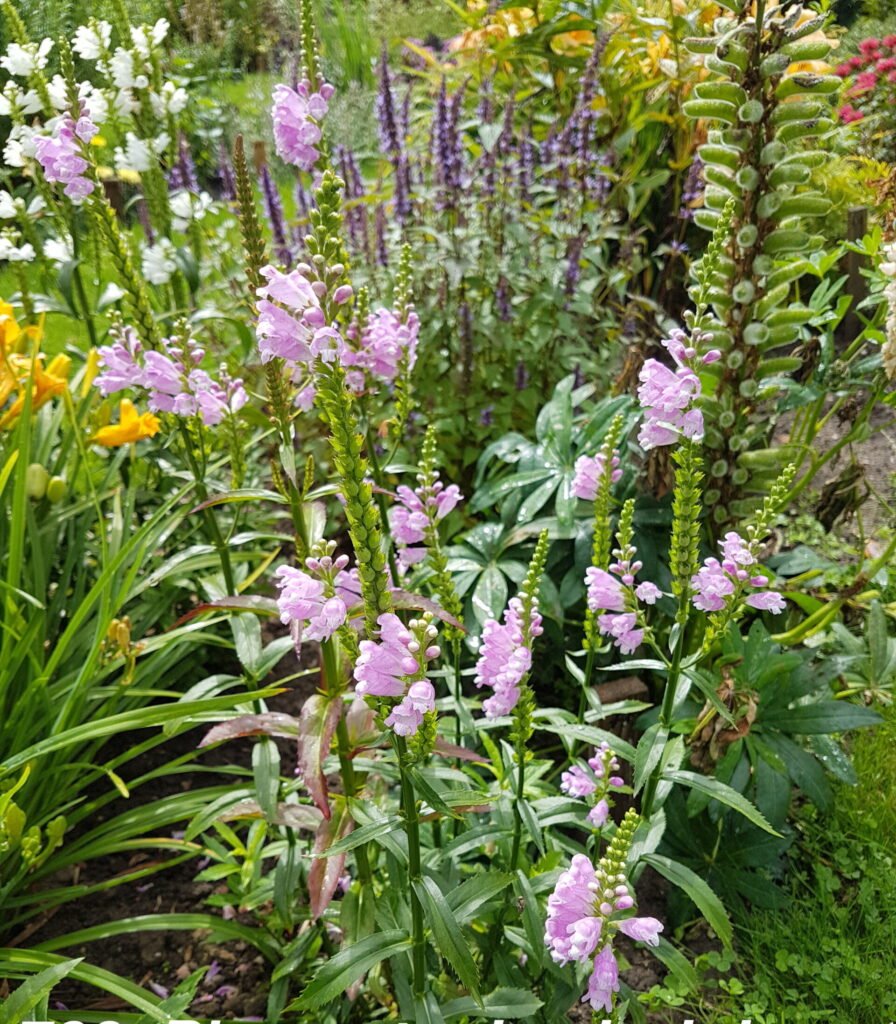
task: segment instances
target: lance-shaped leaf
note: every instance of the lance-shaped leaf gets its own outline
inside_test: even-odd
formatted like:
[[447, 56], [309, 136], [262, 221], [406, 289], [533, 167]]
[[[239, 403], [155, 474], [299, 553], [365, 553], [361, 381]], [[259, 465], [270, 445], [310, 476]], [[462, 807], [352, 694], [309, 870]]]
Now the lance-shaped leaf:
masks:
[[273, 618], [279, 617], [279, 612], [276, 600], [259, 595], [234, 595], [211, 601], [201, 603], [182, 616], [170, 627], [169, 632], [179, 627], [206, 612], [223, 611], [230, 611], [255, 614], [261, 616]]
[[284, 713], [266, 712], [267, 713], [241, 715], [213, 727], [201, 740], [199, 746], [204, 747], [221, 741], [254, 735], [262, 735], [295, 738], [299, 735], [300, 721], [293, 716]]
[[479, 753], [468, 748], [450, 743], [446, 741], [440, 737], [435, 740], [434, 753], [446, 758], [470, 761], [480, 763], [489, 763], [489, 758], [485, 755]]
[[302, 708], [300, 715], [298, 755], [298, 772], [302, 775], [305, 785], [315, 804], [326, 818], [330, 817], [327, 782], [323, 770], [323, 763], [329, 751], [332, 739], [342, 712], [343, 702], [339, 697], [333, 698], [317, 692], [308, 698]]
[[342, 950], [335, 956], [322, 965], [312, 981], [291, 1008], [295, 1010], [313, 1009], [344, 994], [351, 984], [381, 961], [409, 948], [412, 943], [406, 932], [396, 929], [376, 933]]
[[[295, 829], [305, 829], [313, 831], [319, 827], [323, 819], [321, 812], [316, 807], [306, 804], [296, 804], [279, 802], [269, 820], [274, 824]], [[246, 799], [230, 806], [216, 819], [224, 821], [252, 818], [261, 818], [265, 816], [263, 811], [256, 799]]]
[[312, 851], [314, 856], [308, 875], [310, 904], [313, 918], [317, 919], [326, 909], [332, 899], [344, 870], [346, 857], [345, 851], [331, 857], [323, 856], [330, 846], [347, 836], [354, 827], [354, 821], [345, 800], [340, 798], [335, 802], [335, 814], [321, 822], [315, 837]]

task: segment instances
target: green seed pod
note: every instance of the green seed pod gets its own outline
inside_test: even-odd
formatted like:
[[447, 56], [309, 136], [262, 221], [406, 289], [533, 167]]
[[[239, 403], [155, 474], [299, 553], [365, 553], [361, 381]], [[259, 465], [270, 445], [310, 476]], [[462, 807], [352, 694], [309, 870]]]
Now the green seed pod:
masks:
[[714, 53], [716, 46], [715, 40], [708, 35], [703, 37], [688, 37], [683, 40], [683, 44], [690, 53], [697, 54], [709, 54]]
[[767, 325], [771, 328], [787, 325], [800, 325], [808, 321], [812, 315], [812, 310], [804, 306], [795, 303], [783, 309], [777, 310], [768, 316], [766, 320]]
[[799, 357], [794, 356], [790, 357], [780, 357], [764, 360], [757, 369], [757, 375], [760, 379], [764, 379], [768, 377], [793, 373], [802, 366], [802, 361]]
[[775, 53], [770, 55], [763, 60], [760, 65], [760, 73], [763, 78], [769, 78], [779, 76], [785, 73], [791, 62], [786, 54]]
[[731, 409], [726, 409], [721, 412], [718, 417], [718, 423], [723, 429], [727, 429], [734, 425], [736, 418], [735, 414]]
[[752, 380], [743, 380], [739, 386], [739, 391], [742, 396], [746, 398], [752, 398], [756, 393], [758, 387], [756, 382]]
[[772, 124], [777, 126], [795, 121], [804, 120], [808, 121], [820, 118], [829, 112], [828, 106], [821, 101], [811, 100], [793, 100], [779, 105], [772, 116]]
[[732, 296], [736, 302], [742, 305], [746, 305], [752, 302], [755, 296], [755, 287], [751, 281], [747, 280], [742, 280], [736, 284], [732, 290]]
[[782, 51], [794, 62], [824, 60], [830, 52], [831, 47], [826, 39], [818, 39], [814, 40], [806, 39], [790, 43], [782, 47]]
[[737, 197], [740, 193], [730, 172], [725, 168], [714, 165], [706, 165], [704, 168], [704, 178], [707, 183], [714, 185], [726, 191], [732, 196]]
[[773, 140], [765, 145], [762, 150], [760, 156], [760, 163], [765, 166], [778, 164], [786, 155], [787, 151], [785, 145], [781, 142], [777, 140]]
[[728, 462], [724, 459], [719, 459], [714, 462], [710, 468], [710, 475], [715, 478], [720, 478], [726, 476], [728, 472]]
[[828, 21], [828, 14], [824, 13], [794, 26], [786, 31], [786, 36], [790, 44], [809, 36], [820, 30], [824, 29]]
[[737, 109], [734, 104], [723, 100], [706, 100], [696, 99], [685, 102], [682, 108], [686, 116], [697, 119], [702, 118], [717, 120], [732, 124], [736, 121]]
[[819, 75], [807, 72], [797, 72], [782, 79], [776, 89], [776, 95], [779, 100], [783, 100], [793, 96], [807, 93], [828, 94], [837, 92], [842, 87], [842, 80], [837, 75]]
[[779, 219], [790, 217], [824, 216], [830, 211], [832, 204], [830, 200], [817, 193], [806, 193], [792, 196], [784, 200], [779, 207], [775, 216]]
[[748, 481], [750, 476], [749, 471], [741, 467], [737, 467], [732, 471], [731, 478], [733, 483], [737, 486], [743, 486]]
[[64, 497], [67, 491], [67, 484], [64, 478], [60, 476], [53, 476], [49, 481], [47, 485], [46, 494], [50, 503], [55, 504], [61, 501]]
[[757, 123], [763, 118], [764, 110], [762, 103], [758, 100], [754, 99], [748, 101], [740, 106], [737, 113], [740, 121], [751, 124]]
[[705, 164], [714, 164], [727, 167], [731, 170], [736, 170], [740, 164], [741, 154], [737, 148], [720, 144], [712, 144], [708, 143], [698, 147], [698, 154]]
[[713, 518], [716, 523], [722, 523], [726, 521], [728, 517], [728, 509], [723, 505], [715, 505], [713, 512]]
[[738, 83], [727, 81], [700, 82], [694, 89], [694, 95], [701, 100], [722, 100], [737, 106], [743, 104], [747, 98], [745, 91]]
[[790, 290], [788, 284], [783, 284], [768, 290], [762, 299], [757, 303], [754, 314], [757, 320], [764, 320], [767, 316], [787, 299]]
[[808, 181], [811, 175], [810, 170], [807, 166], [796, 163], [787, 163], [776, 167], [769, 173], [768, 180], [770, 185], [775, 188], [787, 185], [800, 185]]
[[756, 243], [758, 236], [758, 229], [755, 225], [747, 224], [742, 227], [738, 232], [736, 238], [737, 243], [741, 248], [746, 249], [752, 247]]
[[768, 338], [764, 348], [771, 349], [790, 344], [796, 340], [799, 335], [799, 327], [795, 325], [783, 325], [770, 329]]
[[745, 343], [751, 346], [756, 346], [764, 344], [768, 340], [769, 334], [769, 329], [764, 323], [758, 322], [753, 322], [746, 326], [743, 333]]
[[759, 183], [759, 172], [754, 168], [750, 166], [744, 166], [738, 173], [736, 177], [737, 184], [742, 190], [750, 192], [754, 191], [757, 187]]
[[725, 363], [728, 368], [733, 369], [738, 369], [743, 364], [744, 358], [743, 352], [738, 349], [734, 349], [725, 356]]
[[774, 268], [774, 261], [769, 255], [759, 255], [754, 260], [752, 266], [752, 273], [758, 277], [764, 277], [770, 274]]
[[786, 144], [830, 132], [834, 126], [832, 121], [828, 118], [819, 118], [806, 121], [796, 121], [781, 126], [776, 133], [778, 139]]
[[721, 499], [721, 491], [715, 488], [710, 488], [705, 491], [703, 496], [705, 505], [710, 506], [715, 504]]
[[40, 463], [32, 463], [27, 467], [25, 477], [25, 487], [27, 495], [30, 499], [37, 501], [43, 498], [46, 492], [49, 479], [49, 474], [45, 468]]
[[724, 437], [718, 429], [708, 424], [705, 429], [704, 440], [704, 446], [710, 449], [716, 450], [720, 450], [724, 448]]
[[796, 229], [778, 229], [770, 234], [765, 240], [763, 247], [764, 253], [771, 256], [794, 251], [805, 251], [810, 237], [807, 232]]
[[783, 201], [782, 197], [776, 192], [773, 192], [764, 194], [758, 201], [756, 209], [757, 216], [762, 219], [768, 219], [775, 215]]
[[694, 212], [694, 222], [701, 228], [709, 232], [714, 232], [721, 218], [720, 213], [712, 210], [701, 209]]

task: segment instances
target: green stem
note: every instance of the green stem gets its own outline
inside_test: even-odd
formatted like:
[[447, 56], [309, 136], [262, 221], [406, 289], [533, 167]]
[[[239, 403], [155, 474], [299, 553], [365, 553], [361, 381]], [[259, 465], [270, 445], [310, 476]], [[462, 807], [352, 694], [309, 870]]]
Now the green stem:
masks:
[[[227, 593], [231, 595], [236, 595], [236, 587], [228, 549], [212, 509], [206, 507], [203, 511], [203, 517], [210, 537], [218, 555]], [[189, 464], [195, 480], [197, 493], [202, 503], [208, 499], [208, 491], [205, 485], [203, 475], [197, 462], [192, 447], [192, 443], [186, 426], [179, 418], [179, 428]]]
[[[660, 722], [667, 728], [671, 723], [684, 649], [686, 626], [686, 609], [680, 609], [678, 618], [681, 620], [663, 698], [660, 714]], [[660, 766], [658, 765], [652, 773], [646, 785], [641, 811], [642, 816], [649, 821], [660, 777]], [[683, 603], [689, 599], [684, 594]]]
[[388, 530], [389, 519], [385, 497], [382, 491], [385, 487], [384, 479], [375, 446], [375, 439], [369, 426], [366, 433], [368, 456], [374, 480], [377, 486], [376, 495], [377, 504], [379, 508], [381, 521], [386, 534], [387, 555], [392, 578], [396, 585], [399, 579], [398, 568], [395, 557], [394, 547], [391, 540], [391, 536]]
[[516, 748], [517, 760], [517, 773], [514, 809], [515, 813], [514, 828], [510, 862], [510, 873], [515, 873], [518, 866], [522, 835], [522, 817], [520, 806], [524, 798], [525, 778], [526, 746], [524, 736], [518, 736]]
[[[356, 796], [360, 787], [355, 771], [351, 755], [350, 741], [344, 715], [340, 714], [336, 729], [337, 748], [345, 796], [350, 799]], [[321, 642], [322, 653], [324, 682], [328, 694], [332, 696], [338, 695], [340, 688], [337, 653], [335, 643], [332, 639]], [[367, 844], [356, 847], [355, 858], [361, 883], [368, 884], [373, 881]]]
[[413, 974], [412, 989], [415, 996], [420, 997], [424, 995], [426, 976], [424, 921], [423, 910], [413, 884], [422, 878], [419, 822], [417, 804], [413, 784], [407, 769], [407, 746], [403, 737], [392, 735], [399, 766], [401, 785], [402, 807], [408, 844], [410, 895], [412, 922], [412, 952]]

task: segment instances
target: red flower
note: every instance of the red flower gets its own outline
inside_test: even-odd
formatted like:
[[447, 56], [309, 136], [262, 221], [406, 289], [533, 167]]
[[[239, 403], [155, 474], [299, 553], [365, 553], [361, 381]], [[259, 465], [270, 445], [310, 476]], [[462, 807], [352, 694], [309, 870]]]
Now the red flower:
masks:
[[846, 124], [861, 120], [865, 117], [861, 111], [856, 110], [852, 105], [846, 104], [838, 110], [838, 114], [842, 122]]
[[876, 50], [880, 47], [880, 40], [873, 37], [871, 37], [861, 41], [859, 48], [860, 52], [867, 55], [871, 55]]
[[884, 37], [883, 41], [883, 45], [891, 49], [896, 48], [896, 34], [892, 34]]
[[855, 87], [853, 91], [856, 94], [874, 89], [877, 83], [877, 76], [875, 71], [869, 70], [857, 75], [855, 81]]
[[866, 61], [862, 57], [856, 56], [850, 59], [848, 63], [851, 67], [855, 69], [859, 69], [865, 66]]
[[896, 69], [896, 58], [892, 57], [879, 60], [876, 65], [876, 72], [883, 73]]

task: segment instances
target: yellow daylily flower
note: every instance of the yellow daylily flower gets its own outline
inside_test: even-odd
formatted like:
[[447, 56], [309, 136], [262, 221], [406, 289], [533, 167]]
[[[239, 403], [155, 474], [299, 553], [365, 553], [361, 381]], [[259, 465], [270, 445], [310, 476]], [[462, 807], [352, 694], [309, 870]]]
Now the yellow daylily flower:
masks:
[[43, 334], [43, 314], [39, 323], [22, 328], [15, 317], [14, 306], [0, 299], [0, 359], [4, 354], [22, 350], [27, 340], [40, 340]]
[[93, 443], [106, 447], [115, 447], [152, 437], [158, 432], [160, 425], [158, 418], [150, 412], [140, 414], [130, 400], [122, 399], [120, 403], [119, 423], [106, 426], [99, 429], [92, 439]]
[[93, 383], [99, 372], [100, 366], [100, 357], [99, 350], [95, 348], [91, 348], [88, 353], [84, 374], [81, 385], [81, 398], [86, 397], [92, 387]]
[[56, 355], [45, 368], [43, 364], [43, 355], [39, 354], [32, 359], [12, 353], [0, 367], [0, 405], [4, 404], [14, 391], [18, 392], [16, 399], [0, 418], [0, 430], [7, 429], [15, 423], [24, 408], [26, 395], [25, 391], [30, 379], [32, 392], [31, 407], [34, 412], [51, 399], [63, 393], [68, 388], [68, 378], [71, 368], [71, 359], [64, 354]]

